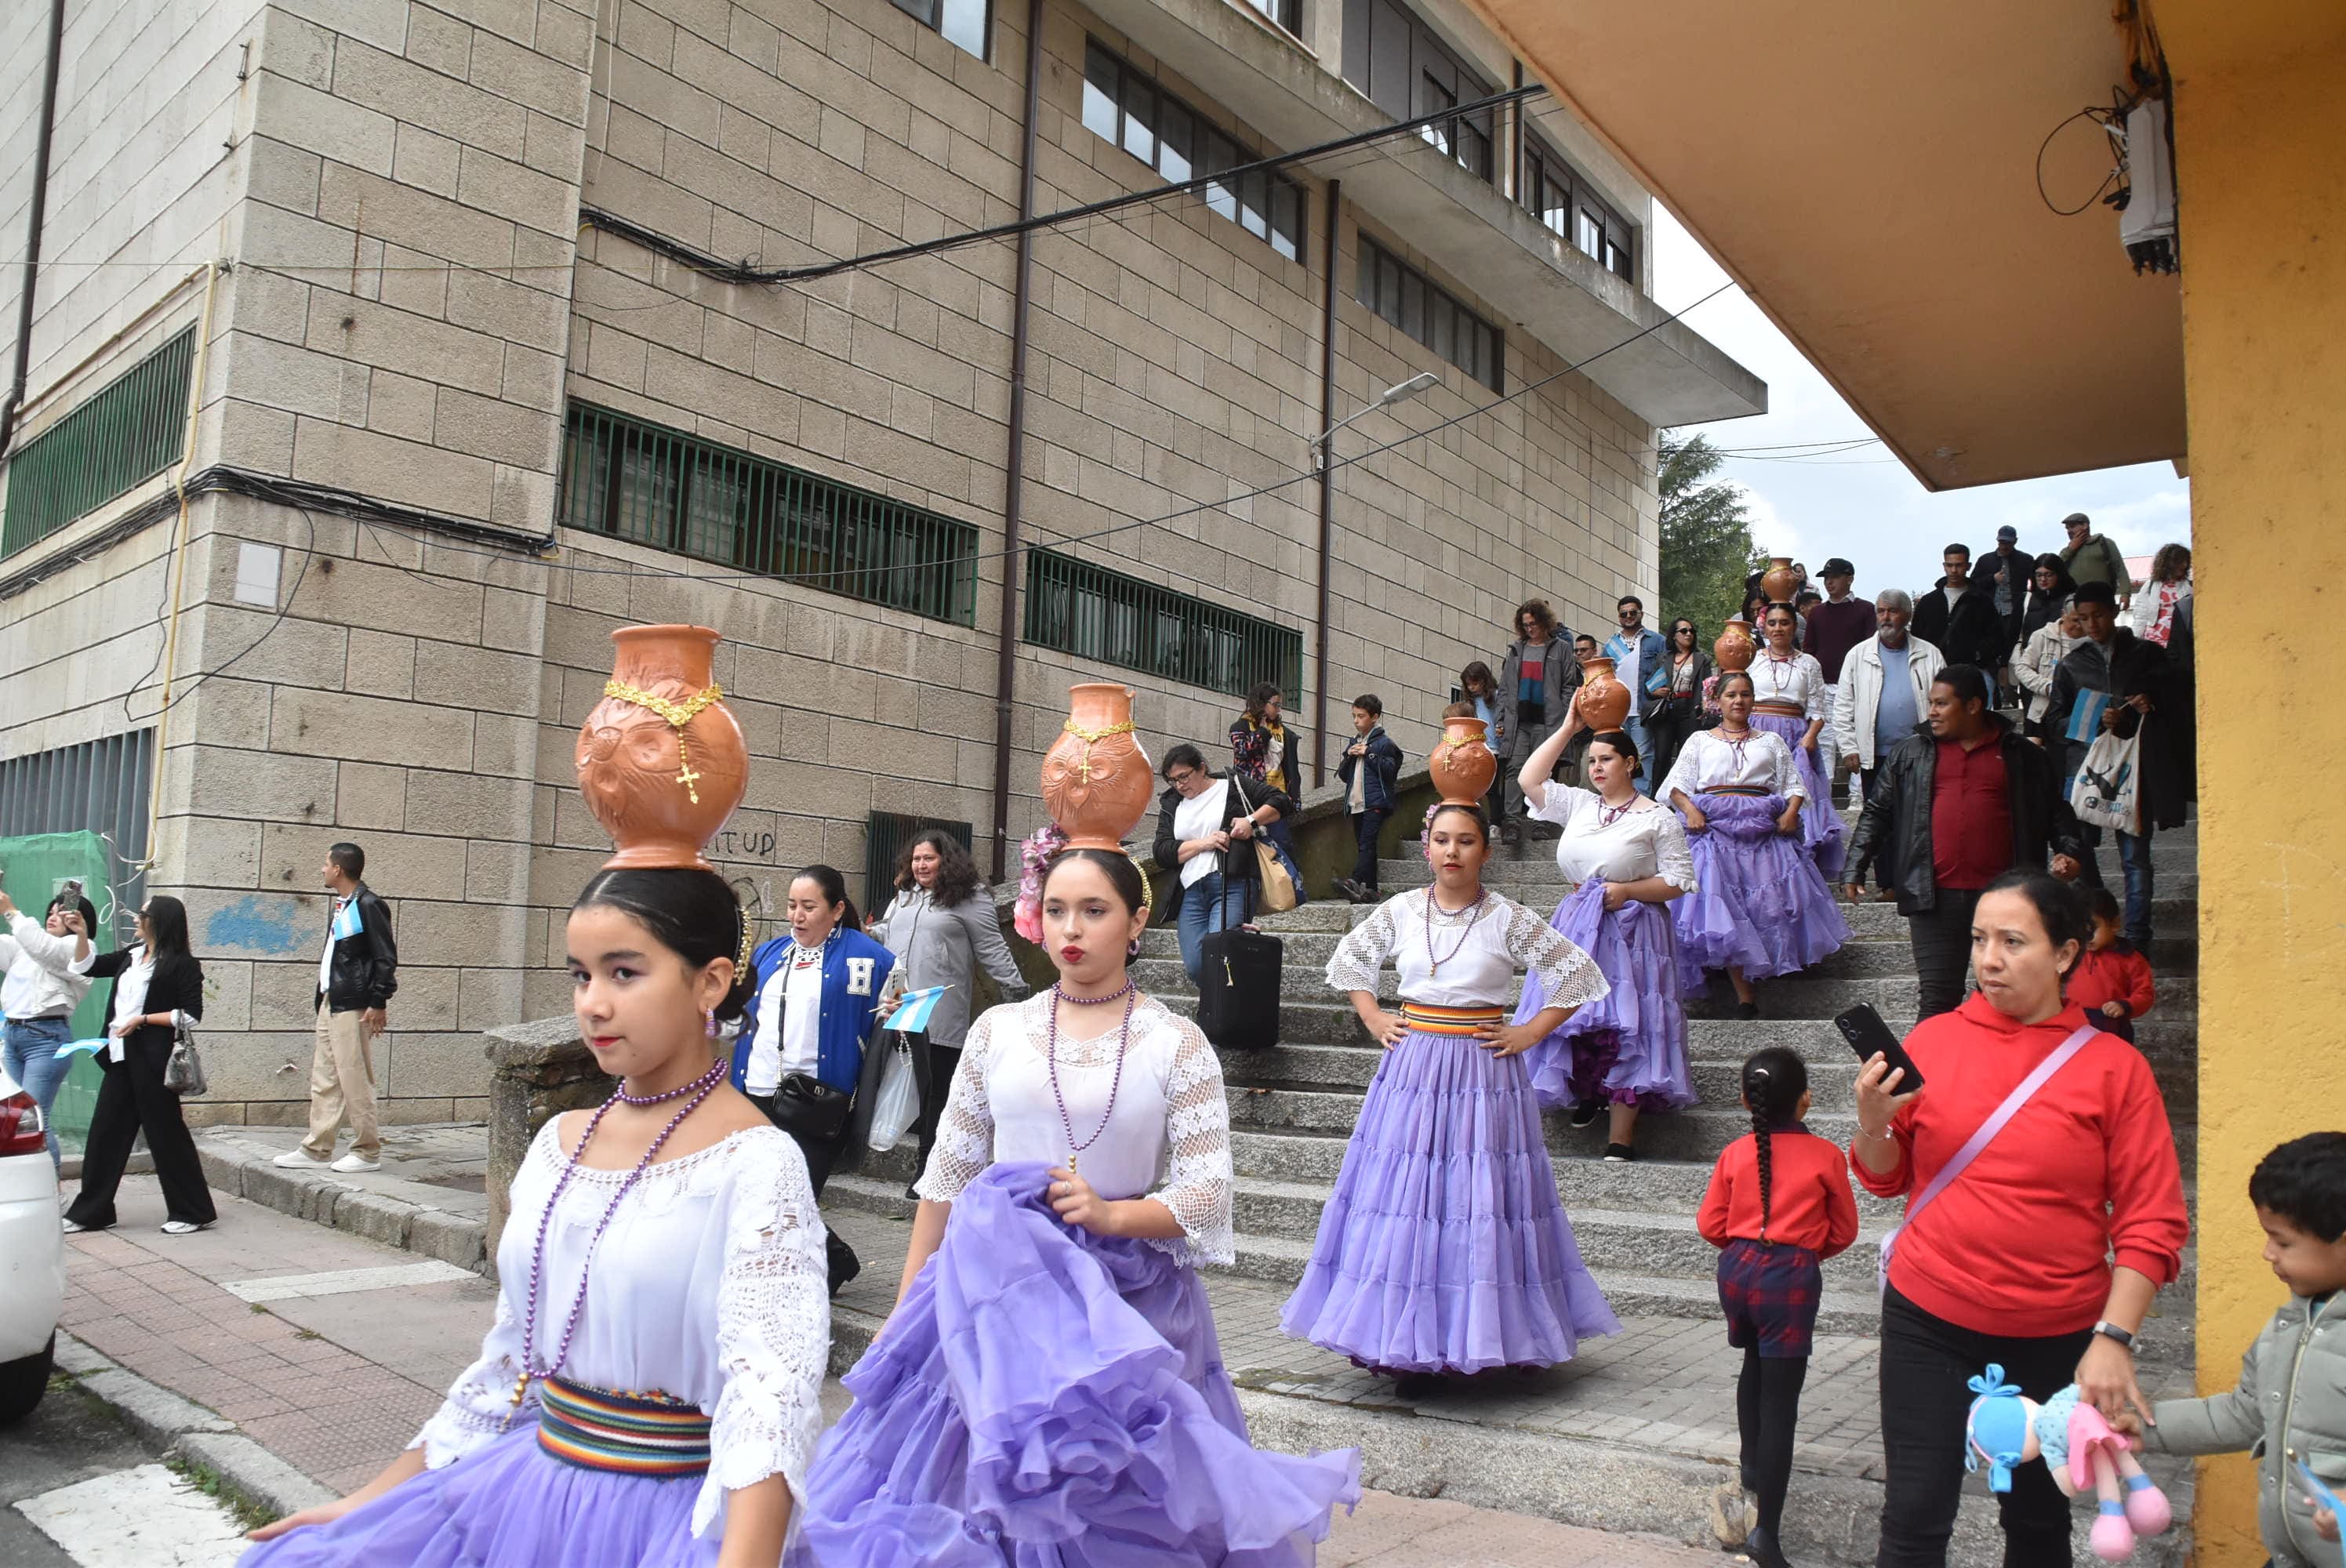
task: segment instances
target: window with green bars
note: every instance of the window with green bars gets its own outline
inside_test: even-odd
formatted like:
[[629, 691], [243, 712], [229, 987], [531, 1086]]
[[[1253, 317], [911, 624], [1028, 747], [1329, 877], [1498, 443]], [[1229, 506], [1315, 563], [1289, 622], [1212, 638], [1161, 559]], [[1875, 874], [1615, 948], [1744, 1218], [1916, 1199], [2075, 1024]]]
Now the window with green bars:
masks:
[[9, 464], [5, 517], [0, 517], [0, 556], [21, 551], [132, 489], [176, 462], [183, 453], [196, 330], [190, 325], [21, 447]]
[[1051, 551], [1029, 551], [1024, 636], [1031, 644], [1231, 694], [1242, 694], [1259, 682], [1273, 682], [1292, 697], [1300, 690], [1302, 643], [1300, 632]]
[[704, 560], [965, 626], [974, 624], [978, 530], [972, 524], [685, 433], [574, 401], [568, 408], [557, 517], [564, 525], [636, 541]]

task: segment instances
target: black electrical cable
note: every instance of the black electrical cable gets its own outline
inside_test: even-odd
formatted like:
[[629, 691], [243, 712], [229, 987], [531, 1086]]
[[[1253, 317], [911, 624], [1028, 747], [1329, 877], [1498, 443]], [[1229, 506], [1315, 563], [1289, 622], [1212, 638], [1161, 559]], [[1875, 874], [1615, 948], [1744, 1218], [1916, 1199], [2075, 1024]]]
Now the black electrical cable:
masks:
[[2121, 173], [2115, 166], [2085, 201], [2076, 208], [2065, 209], [2055, 204], [2045, 188], [2043, 168], [2043, 160], [2054, 139], [2070, 124], [2080, 118], [2088, 118], [2104, 128], [2106, 136], [2109, 130], [2108, 111], [2094, 106], [2088, 106], [2066, 117], [2054, 127], [2041, 144], [2035, 160], [2035, 183], [2041, 199], [2050, 211], [2063, 218], [2079, 215], [2096, 205]]

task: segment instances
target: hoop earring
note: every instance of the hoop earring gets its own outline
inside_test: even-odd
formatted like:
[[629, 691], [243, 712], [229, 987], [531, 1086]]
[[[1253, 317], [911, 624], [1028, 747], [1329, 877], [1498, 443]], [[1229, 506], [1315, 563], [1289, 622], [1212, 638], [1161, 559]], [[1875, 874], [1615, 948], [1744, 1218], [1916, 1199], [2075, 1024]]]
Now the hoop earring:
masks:
[[1142, 944], [1140, 939], [1136, 938], [1129, 942], [1127, 947], [1127, 960], [1136, 959], [1140, 952]]

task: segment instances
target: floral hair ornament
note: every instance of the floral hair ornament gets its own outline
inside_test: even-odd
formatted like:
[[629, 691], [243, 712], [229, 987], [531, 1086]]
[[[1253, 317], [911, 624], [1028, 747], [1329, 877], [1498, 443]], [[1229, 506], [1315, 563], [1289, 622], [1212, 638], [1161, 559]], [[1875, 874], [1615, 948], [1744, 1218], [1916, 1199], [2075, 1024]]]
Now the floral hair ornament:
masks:
[[1037, 944], [1042, 942], [1041, 908], [1043, 878], [1050, 860], [1066, 845], [1067, 834], [1054, 822], [1048, 822], [1023, 841], [1021, 848], [1021, 877], [1014, 912], [1014, 926], [1018, 934]]

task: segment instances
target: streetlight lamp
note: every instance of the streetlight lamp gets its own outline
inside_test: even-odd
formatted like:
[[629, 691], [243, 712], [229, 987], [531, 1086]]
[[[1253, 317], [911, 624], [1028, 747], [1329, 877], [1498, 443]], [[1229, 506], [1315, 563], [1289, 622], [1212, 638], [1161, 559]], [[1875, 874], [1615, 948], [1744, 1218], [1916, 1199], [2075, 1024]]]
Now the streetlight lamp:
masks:
[[1314, 468], [1325, 468], [1329, 442], [1337, 432], [1368, 413], [1407, 400], [1438, 384], [1441, 379], [1436, 372], [1423, 372], [1386, 389], [1376, 398], [1352, 414], [1334, 423], [1311, 440]]

